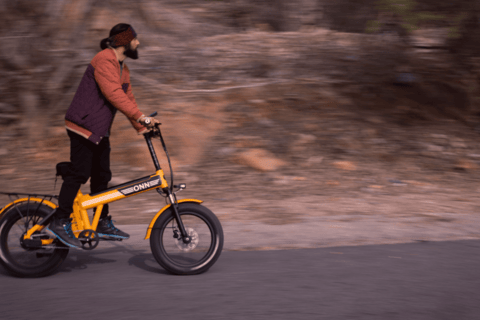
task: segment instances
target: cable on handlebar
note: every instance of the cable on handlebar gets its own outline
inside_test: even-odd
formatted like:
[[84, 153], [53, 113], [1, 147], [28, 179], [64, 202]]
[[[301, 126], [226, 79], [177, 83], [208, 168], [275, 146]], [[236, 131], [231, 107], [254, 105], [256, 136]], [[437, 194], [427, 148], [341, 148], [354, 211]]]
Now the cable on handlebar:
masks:
[[173, 193], [173, 183], [174, 179], [173, 174], [173, 170], [172, 168], [170, 159], [169, 154], [167, 150], [166, 145], [165, 143], [159, 126], [161, 124], [155, 124], [155, 129], [159, 130], [156, 132], [154, 132], [156, 136], [157, 133], [162, 144], [162, 146], [164, 150], [168, 160], [171, 177], [171, 183], [169, 187], [170, 188], [170, 192]]

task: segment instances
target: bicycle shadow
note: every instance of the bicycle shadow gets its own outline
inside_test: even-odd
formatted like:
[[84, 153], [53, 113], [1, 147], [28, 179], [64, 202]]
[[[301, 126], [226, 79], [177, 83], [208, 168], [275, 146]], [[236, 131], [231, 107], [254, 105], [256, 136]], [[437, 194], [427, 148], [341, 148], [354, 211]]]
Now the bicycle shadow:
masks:
[[[75, 250], [70, 250], [69, 254], [58, 270], [49, 276], [57, 274], [68, 273], [78, 270], [85, 270], [93, 265], [117, 263], [118, 259], [107, 258], [101, 256], [103, 255], [118, 254], [116, 253], [131, 255], [127, 262], [129, 266], [133, 266], [139, 269], [152, 273], [167, 275], [172, 275], [166, 271], [159, 265], [150, 252], [145, 252], [145, 250], [138, 250], [121, 247], [111, 248], [91, 251]], [[0, 277], [10, 277], [12, 276], [4, 267], [0, 265]]]
[[64, 261], [59, 269], [56, 273], [64, 273], [71, 272], [75, 270], [83, 270], [87, 269], [89, 265], [112, 263], [116, 262], [118, 260], [99, 257], [103, 252], [98, 252], [92, 253], [94, 252], [74, 251], [72, 250]]
[[58, 272], [71, 272], [75, 270], [82, 270], [87, 269], [89, 265], [116, 263], [118, 259], [104, 258], [100, 255], [109, 254], [118, 254], [116, 253], [125, 254], [131, 256], [128, 260], [128, 265], [141, 269], [145, 271], [160, 274], [170, 274], [157, 264], [151, 253], [145, 253], [144, 250], [137, 250], [124, 247], [119, 247], [115, 248], [103, 249], [95, 252], [91, 251], [71, 251], [66, 259], [60, 268]]
[[148, 272], [166, 275], [171, 275], [171, 274], [163, 269], [157, 262], [154, 258], [151, 253], [145, 253], [143, 254], [135, 255], [128, 260], [129, 265], [131, 265]]
[[[80, 252], [70, 253], [69, 254], [58, 270], [46, 276], [51, 276], [60, 273], [67, 273], [71, 272], [75, 270], [84, 270], [88, 268], [88, 265], [97, 264], [113, 263], [117, 261], [113, 259], [108, 259], [97, 257], [97, 256], [87, 252]], [[16, 277], [8, 272], [4, 267], [0, 265], [0, 277]]]
[[0, 276], [10, 277], [11, 276], [9, 272], [1, 265], [0, 266]]

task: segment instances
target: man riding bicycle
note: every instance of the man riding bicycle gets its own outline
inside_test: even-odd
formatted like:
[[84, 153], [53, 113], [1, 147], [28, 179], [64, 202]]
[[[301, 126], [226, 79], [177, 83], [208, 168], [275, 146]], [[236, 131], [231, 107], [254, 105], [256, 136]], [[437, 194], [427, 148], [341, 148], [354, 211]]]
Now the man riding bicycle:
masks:
[[[100, 46], [102, 50], [92, 59], [85, 72], [75, 95], [65, 117], [66, 127], [71, 146], [70, 159], [71, 163], [61, 188], [59, 196], [59, 206], [55, 213], [55, 218], [47, 228], [52, 232], [64, 243], [71, 247], [82, 247], [81, 243], [72, 232], [70, 215], [73, 210], [73, 202], [82, 184], [86, 183], [90, 177], [91, 193], [99, 192], [107, 188], [112, 175], [110, 169], [110, 145], [109, 141], [110, 129], [117, 109], [123, 113], [130, 121], [139, 134], [144, 134], [150, 131], [158, 121], [154, 118], [146, 117], [138, 108], [131, 88], [129, 70], [124, 61], [127, 57], [138, 60], [138, 53], [137, 49], [140, 43], [134, 30], [130, 25], [121, 23], [111, 29], [109, 37], [101, 41]], [[106, 204], [103, 208], [96, 232], [102, 237], [112, 237], [120, 239], [128, 239], [129, 235], [114, 226]]]

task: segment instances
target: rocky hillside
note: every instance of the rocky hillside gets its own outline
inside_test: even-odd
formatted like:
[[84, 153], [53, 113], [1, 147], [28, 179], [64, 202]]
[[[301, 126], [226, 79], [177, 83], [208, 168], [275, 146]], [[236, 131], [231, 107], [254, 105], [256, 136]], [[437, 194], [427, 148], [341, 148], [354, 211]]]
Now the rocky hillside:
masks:
[[[23, 13], [24, 19], [4, 21], [2, 28], [10, 30], [2, 46], [2, 93], [0, 105], [0, 178], [2, 191], [57, 192], [53, 190], [55, 163], [68, 160], [69, 145], [63, 124], [63, 117], [87, 64], [98, 50], [100, 41], [117, 22], [129, 22], [136, 28], [141, 44], [139, 61], [127, 61], [131, 70], [134, 93], [141, 110], [147, 113], [158, 111], [178, 182], [187, 182], [188, 188], [182, 196], [205, 199], [223, 219], [256, 219], [269, 223], [292, 222], [309, 215], [350, 214], [406, 215], [449, 210], [475, 212], [478, 206], [477, 190], [479, 157], [478, 106], [480, 61], [472, 55], [461, 62], [469, 67], [462, 68], [452, 52], [446, 49], [448, 28], [426, 28], [416, 31], [410, 39], [413, 44], [405, 45], [399, 34], [392, 32], [369, 34], [336, 31], [323, 25], [321, 17], [327, 12], [317, 1], [300, 1], [303, 5], [291, 10], [287, 2], [277, 2], [287, 7], [252, 1], [255, 6], [246, 6], [244, 1], [143, 1], [134, 6], [127, 1], [70, 1], [50, 1], [46, 8], [34, 7]], [[151, 173], [153, 169], [143, 138], [137, 135], [123, 116], [118, 114], [112, 132], [112, 185]], [[159, 206], [154, 194], [145, 194], [114, 206], [119, 222], [145, 222]], [[22, 0], [5, 6], [9, 13], [20, 14]]]

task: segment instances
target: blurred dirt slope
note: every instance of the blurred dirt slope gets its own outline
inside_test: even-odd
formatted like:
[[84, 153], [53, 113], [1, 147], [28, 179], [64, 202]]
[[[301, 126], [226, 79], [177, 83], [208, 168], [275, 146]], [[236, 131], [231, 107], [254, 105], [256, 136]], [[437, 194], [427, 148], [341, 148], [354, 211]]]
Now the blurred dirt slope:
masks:
[[[348, 214], [354, 219], [363, 215], [416, 216], [448, 212], [474, 214], [478, 208], [478, 187], [480, 152], [477, 127], [480, 65], [475, 49], [461, 59], [448, 46], [446, 26], [427, 26], [415, 32], [406, 44], [399, 33], [389, 30], [374, 34], [341, 32], [361, 30], [368, 19], [378, 16], [374, 9], [354, 7], [356, 27], [345, 28], [338, 8], [320, 1], [138, 1], [1, 1], [2, 21], [0, 123], [0, 190], [57, 193], [60, 185], [53, 191], [55, 163], [68, 160], [69, 145], [62, 120], [87, 64], [99, 49], [99, 42], [117, 22], [131, 23], [138, 32], [141, 43], [139, 61], [126, 61], [131, 70], [133, 91], [143, 113], [158, 111], [178, 182], [186, 182], [189, 188], [180, 196], [201, 198], [224, 219], [254, 219], [273, 224], [299, 221], [306, 216]], [[143, 138], [136, 135], [123, 115], [118, 114], [112, 132], [113, 185], [151, 173], [153, 169]], [[147, 222], [160, 205], [155, 194], [145, 194], [112, 206], [119, 223]], [[169, 166], [162, 157], [162, 167]]]

